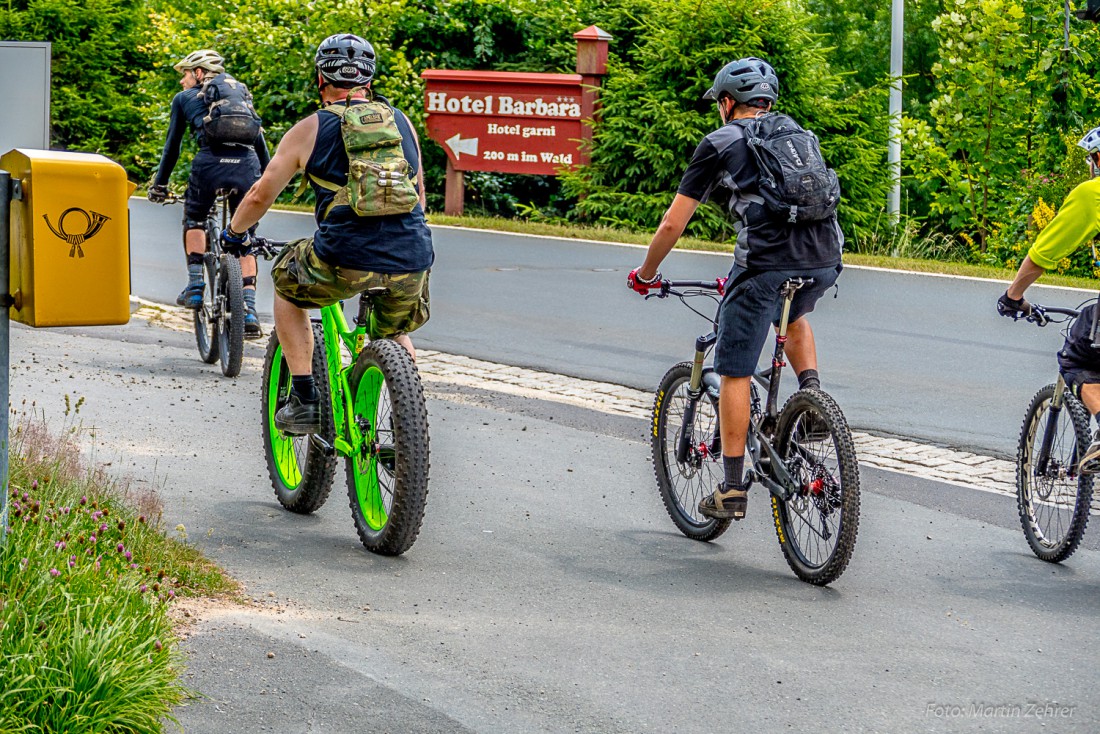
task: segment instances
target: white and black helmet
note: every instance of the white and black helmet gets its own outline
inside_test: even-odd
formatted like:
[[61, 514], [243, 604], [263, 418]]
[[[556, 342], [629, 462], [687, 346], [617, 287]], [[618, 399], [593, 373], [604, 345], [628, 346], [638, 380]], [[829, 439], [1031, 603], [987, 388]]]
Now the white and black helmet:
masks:
[[182, 72], [199, 68], [207, 70], [217, 74], [224, 73], [224, 59], [215, 51], [208, 49], [202, 49], [192, 52], [183, 59], [176, 63], [173, 67], [177, 72]]
[[1100, 152], [1100, 126], [1089, 131], [1076, 145], [1085, 150], [1089, 154]]
[[337, 34], [327, 38], [319, 45], [315, 57], [316, 68], [325, 82], [337, 87], [347, 88], [368, 84], [373, 78], [376, 66], [374, 49], [364, 38], [351, 34]]
[[724, 92], [732, 97], [736, 102], [743, 103], [761, 99], [774, 103], [778, 100], [779, 85], [777, 76], [774, 70], [767, 62], [755, 57], [748, 57], [729, 63], [718, 72], [710, 89], [703, 95], [704, 99], [718, 100]]

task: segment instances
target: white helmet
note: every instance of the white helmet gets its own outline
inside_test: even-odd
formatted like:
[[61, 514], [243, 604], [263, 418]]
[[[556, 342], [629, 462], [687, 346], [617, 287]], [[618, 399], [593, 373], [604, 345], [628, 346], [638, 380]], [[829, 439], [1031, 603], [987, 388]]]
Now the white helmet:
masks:
[[217, 74], [224, 72], [224, 59], [214, 51], [209, 49], [201, 49], [191, 53], [183, 59], [176, 63], [173, 68], [177, 71], [181, 73], [188, 70], [199, 68], [207, 70]]
[[1100, 152], [1100, 126], [1089, 131], [1077, 144], [1077, 146], [1087, 151], [1088, 154]]

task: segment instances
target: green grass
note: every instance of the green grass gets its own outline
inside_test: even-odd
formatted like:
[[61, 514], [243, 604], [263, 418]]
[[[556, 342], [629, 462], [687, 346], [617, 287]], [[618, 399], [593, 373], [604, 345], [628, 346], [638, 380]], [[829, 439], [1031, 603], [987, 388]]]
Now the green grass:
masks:
[[178, 595], [219, 595], [234, 590], [234, 583], [192, 547], [167, 537], [160, 527], [160, 508], [154, 493], [136, 492], [81, 464], [74, 428], [57, 437], [49, 432], [41, 419], [23, 420], [11, 435], [9, 534], [0, 556], [0, 725], [1, 732], [82, 732], [129, 733], [161, 731], [163, 721], [173, 721], [170, 711], [190, 693], [179, 682], [182, 662], [167, 610]]

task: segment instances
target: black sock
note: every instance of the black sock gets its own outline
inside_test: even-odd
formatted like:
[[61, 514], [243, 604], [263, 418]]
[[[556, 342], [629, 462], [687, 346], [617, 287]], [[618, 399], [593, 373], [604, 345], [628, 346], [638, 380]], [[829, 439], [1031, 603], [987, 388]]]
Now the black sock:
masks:
[[806, 369], [798, 374], [799, 389], [805, 389], [809, 388], [820, 389], [821, 385], [818, 371], [815, 369]]
[[292, 393], [298, 396], [299, 400], [306, 403], [314, 403], [319, 402], [320, 398], [313, 374], [299, 376], [297, 375], [292, 376]]
[[739, 489], [743, 488], [743, 479], [744, 455], [734, 457], [723, 455], [723, 461], [725, 477], [725, 488], [730, 489], [736, 488]]

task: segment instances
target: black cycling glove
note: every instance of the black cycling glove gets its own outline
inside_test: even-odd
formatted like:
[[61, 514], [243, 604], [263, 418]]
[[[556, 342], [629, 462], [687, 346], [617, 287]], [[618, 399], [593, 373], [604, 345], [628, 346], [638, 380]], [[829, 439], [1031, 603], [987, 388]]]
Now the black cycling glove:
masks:
[[147, 197], [150, 202], [155, 203], [163, 203], [167, 198], [169, 192], [166, 185], [153, 185], [148, 188]]
[[997, 300], [997, 311], [1002, 316], [1012, 318], [1015, 320], [1030, 315], [1032, 311], [1032, 306], [1027, 300], [1021, 297], [1020, 299], [1013, 299], [1009, 297], [1007, 291]]

